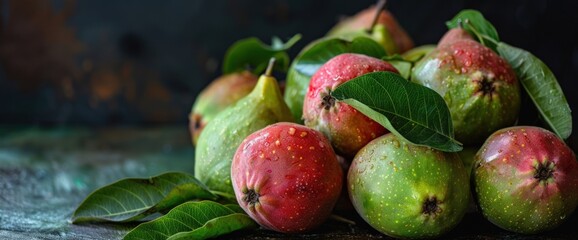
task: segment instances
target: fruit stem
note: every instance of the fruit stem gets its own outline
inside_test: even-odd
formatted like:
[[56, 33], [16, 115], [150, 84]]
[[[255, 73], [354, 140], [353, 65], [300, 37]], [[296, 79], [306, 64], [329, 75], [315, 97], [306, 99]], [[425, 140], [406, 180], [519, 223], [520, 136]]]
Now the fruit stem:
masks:
[[387, 0], [379, 0], [376, 7], [376, 12], [372, 21], [372, 23], [370, 27], [371, 28], [366, 31], [370, 34], [374, 33], [373, 32], [374, 27], [377, 25], [378, 20], [381, 13], [385, 8]]
[[275, 63], [275, 59], [273, 56], [269, 61], [268, 65], [265, 72], [265, 76], [266, 76], [270, 77], [272, 73], [273, 67]]

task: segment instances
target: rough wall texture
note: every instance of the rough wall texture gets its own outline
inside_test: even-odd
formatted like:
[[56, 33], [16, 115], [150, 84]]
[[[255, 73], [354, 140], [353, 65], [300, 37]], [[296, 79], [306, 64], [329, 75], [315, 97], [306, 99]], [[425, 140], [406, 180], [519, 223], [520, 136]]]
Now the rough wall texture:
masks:
[[[266, 42], [274, 35], [286, 39], [298, 32], [304, 37], [290, 53], [294, 57], [305, 44], [324, 35], [340, 16], [351, 15], [375, 2], [370, 0], [337, 2], [333, 1], [280, 0], [172, 1], [132, 0], [128, 1], [24, 0], [0, 0], [0, 124], [74, 125], [119, 125], [185, 123], [196, 94], [220, 73], [221, 62], [227, 46], [244, 37], [256, 36]], [[572, 108], [578, 109], [575, 79], [578, 75], [578, 27], [578, 16], [574, 12], [578, 7], [576, 1], [542, 1], [538, 0], [496, 1], [391, 1], [387, 4], [418, 45], [436, 42], [446, 30], [444, 23], [463, 8], [479, 9], [495, 25], [504, 41], [529, 50], [542, 59], [550, 66], [562, 84]]]

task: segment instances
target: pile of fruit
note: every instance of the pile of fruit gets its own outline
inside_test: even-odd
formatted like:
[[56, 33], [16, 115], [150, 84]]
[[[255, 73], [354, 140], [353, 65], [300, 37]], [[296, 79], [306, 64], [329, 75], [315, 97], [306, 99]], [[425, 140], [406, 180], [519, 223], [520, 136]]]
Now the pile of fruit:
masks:
[[[571, 135], [572, 123], [569, 106], [555, 77], [544, 63], [528, 52], [501, 42], [495, 28], [476, 10], [463, 10], [447, 23], [449, 30], [436, 45], [416, 46], [380, 0], [378, 5], [340, 22], [324, 37], [308, 44], [293, 60], [285, 52], [301, 38], [298, 34], [285, 43], [274, 37], [271, 47], [254, 38], [239, 40], [228, 50], [223, 63], [223, 75], [214, 81], [197, 97], [190, 116], [190, 130], [195, 149], [194, 176], [184, 173], [168, 173], [146, 179], [125, 179], [99, 189], [87, 197], [71, 217], [74, 223], [90, 221], [124, 222], [140, 220], [156, 212], [163, 215], [151, 221], [142, 223], [126, 235], [124, 239], [200, 239], [213, 237], [244, 229], [263, 228], [284, 233], [303, 233], [317, 228], [333, 214], [356, 214], [381, 233], [398, 238], [434, 238], [449, 232], [460, 222], [467, 211], [478, 211], [490, 222], [512, 232], [531, 234], [554, 229], [572, 214], [578, 205], [578, 162], [573, 152], [563, 141]], [[544, 122], [543, 126], [514, 126], [520, 118], [521, 98], [525, 94], [530, 97]], [[285, 84], [279, 84], [274, 74], [286, 77]]]
[[[293, 61], [289, 69], [283, 92], [272, 74], [274, 70], [288, 70], [283, 50], [291, 46], [277, 43], [260, 60], [238, 61], [237, 67], [227, 66], [229, 72], [214, 81], [198, 96], [191, 114], [191, 132], [196, 148], [195, 176], [210, 188], [235, 195], [238, 203], [251, 218], [265, 228], [286, 233], [306, 232], [319, 226], [335, 211], [347, 211], [334, 207], [340, 196], [350, 201], [357, 213], [375, 229], [390, 236], [405, 238], [436, 237], [449, 231], [459, 223], [473, 200], [487, 219], [501, 228], [520, 233], [536, 233], [556, 228], [578, 206], [578, 163], [575, 156], [562, 139], [569, 136], [571, 128], [568, 106], [555, 79], [544, 64], [539, 75], [527, 68], [543, 64], [533, 56], [499, 41], [496, 30], [478, 11], [464, 10], [448, 23], [449, 30], [437, 44], [413, 48], [412, 40], [397, 23], [391, 13], [376, 5], [338, 24], [326, 37], [309, 44]], [[566, 123], [549, 123], [556, 134], [537, 126], [513, 126], [518, 119], [523, 85], [535, 102], [548, 122], [565, 119]], [[259, 78], [244, 68], [248, 66], [262, 72], [266, 57], [282, 57], [282, 65], [270, 61], [266, 72]], [[550, 94], [537, 95], [530, 84], [552, 85]], [[227, 53], [241, 59], [250, 57], [237, 54], [241, 41]], [[558, 105], [554, 115], [548, 115], [549, 108], [542, 103]]]

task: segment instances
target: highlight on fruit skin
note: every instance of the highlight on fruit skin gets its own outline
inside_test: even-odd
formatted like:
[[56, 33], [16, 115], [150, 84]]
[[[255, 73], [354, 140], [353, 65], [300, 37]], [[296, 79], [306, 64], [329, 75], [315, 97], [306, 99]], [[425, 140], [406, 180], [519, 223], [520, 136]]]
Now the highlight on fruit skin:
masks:
[[293, 123], [282, 122], [271, 125], [248, 136], [241, 144], [236, 151], [231, 168], [231, 174], [236, 198], [238, 203], [251, 218], [265, 228], [284, 233], [300, 233], [309, 231], [319, 226], [329, 217], [340, 195], [342, 187], [343, 173], [334, 151], [326, 137], [319, 132], [310, 128]]
[[543, 128], [532, 126], [516, 126], [498, 130], [492, 134], [476, 154], [472, 176], [475, 199], [484, 217], [497, 226], [509, 231], [526, 234], [534, 234], [554, 229], [564, 222], [578, 208], [578, 162], [574, 153], [564, 142], [553, 133]]

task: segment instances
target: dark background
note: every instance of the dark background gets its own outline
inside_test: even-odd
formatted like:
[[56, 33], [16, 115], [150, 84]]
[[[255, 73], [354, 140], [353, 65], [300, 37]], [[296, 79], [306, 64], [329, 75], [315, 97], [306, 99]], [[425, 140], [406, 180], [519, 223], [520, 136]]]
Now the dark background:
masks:
[[[289, 53], [293, 57], [309, 42], [322, 36], [336, 23], [340, 16], [352, 15], [376, 2], [371, 0], [362, 1], [254, 0], [197, 0], [193, 1], [103, 0], [0, 0], [0, 125], [78, 126], [100, 126], [174, 124], [184, 124], [189, 120], [187, 116], [198, 92], [220, 73], [221, 61], [228, 46], [239, 39], [255, 36], [268, 43], [273, 35], [286, 39], [299, 32], [304, 37]], [[576, 81], [578, 73], [578, 4], [574, 1], [519, 0], [515, 1], [429, 1], [389, 0], [387, 6], [412, 37], [417, 45], [436, 43], [446, 30], [445, 23], [463, 8], [473, 8], [482, 12], [496, 27], [503, 41], [530, 51], [543, 60], [556, 75], [572, 108], [578, 109]], [[538, 123], [535, 114], [525, 113], [528, 124]]]

